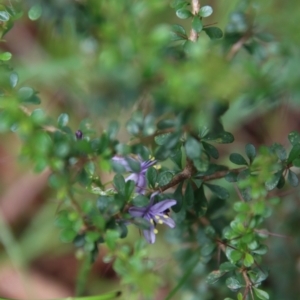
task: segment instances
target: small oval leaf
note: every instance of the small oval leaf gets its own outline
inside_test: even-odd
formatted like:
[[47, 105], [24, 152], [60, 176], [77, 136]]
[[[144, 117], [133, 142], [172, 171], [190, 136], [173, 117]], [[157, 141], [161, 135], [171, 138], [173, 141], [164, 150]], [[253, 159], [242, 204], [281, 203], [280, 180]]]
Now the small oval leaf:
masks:
[[28, 16], [30, 20], [34, 21], [38, 19], [39, 19], [42, 14], [42, 6], [39, 4], [35, 4], [35, 5], [31, 7], [28, 13]]

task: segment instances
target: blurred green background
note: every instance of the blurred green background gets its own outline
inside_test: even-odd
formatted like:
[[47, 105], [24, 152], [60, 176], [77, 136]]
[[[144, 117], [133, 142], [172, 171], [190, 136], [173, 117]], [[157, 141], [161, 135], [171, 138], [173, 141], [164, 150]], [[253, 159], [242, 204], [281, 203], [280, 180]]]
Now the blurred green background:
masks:
[[[194, 110], [195, 123], [199, 122], [204, 109], [215, 99], [230, 101], [230, 108], [223, 118], [223, 125], [235, 135], [235, 143], [221, 147], [221, 163], [227, 163], [230, 151], [243, 152], [244, 145], [250, 142], [257, 146], [277, 142], [288, 146], [287, 135], [291, 130], [300, 130], [298, 103], [300, 94], [299, 76], [300, 54], [300, 37], [297, 26], [300, 15], [297, 0], [284, 1], [201, 1], [202, 5], [211, 5], [214, 10], [213, 15], [206, 20], [207, 24], [216, 23], [227, 34], [222, 40], [211, 42], [205, 34], [201, 33], [199, 41], [188, 49], [190, 60], [182, 61], [182, 53], [176, 43], [169, 45], [169, 33], [171, 24], [181, 24], [189, 31], [190, 21], [178, 19], [169, 1], [155, 0], [150, 1], [118, 0], [60, 0], [46, 1], [28, 0], [14, 3], [27, 11], [33, 6], [39, 4], [42, 8], [42, 16], [36, 21], [30, 20], [26, 12], [5, 37], [6, 42], [1, 42], [1, 50], [14, 54], [11, 63], [19, 74], [21, 84], [31, 86], [39, 92], [43, 109], [55, 119], [63, 111], [70, 115], [71, 128], [75, 131], [83, 119], [87, 119], [96, 134], [102, 132], [110, 120], [116, 118], [124, 125], [133, 111], [138, 108], [146, 112], [151, 110], [153, 100], [164, 113], [173, 106], [177, 109], [188, 108]], [[0, 296], [19, 299], [48, 299], [68, 296], [74, 294], [80, 262], [76, 258], [73, 246], [59, 242], [59, 229], [53, 225], [59, 204], [47, 184], [48, 173], [34, 174], [29, 164], [18, 159], [21, 141], [13, 134], [2, 135], [0, 143], [0, 238]], [[298, 300], [300, 292], [300, 236], [299, 231], [300, 219], [298, 189], [280, 191], [282, 199], [268, 220], [268, 230], [283, 236], [273, 236], [268, 240], [269, 254], [264, 258], [270, 274], [265, 286], [274, 300]], [[176, 282], [176, 274], [180, 273], [171, 253], [182, 245], [168, 246], [162, 235], [156, 244], [147, 246], [147, 259], [154, 261], [153, 269], [156, 274], [163, 277], [160, 287], [153, 299], [164, 299]], [[110, 263], [102, 262], [107, 252], [103, 248], [88, 278], [88, 291], [92, 294], [103, 293], [114, 290], [124, 291], [123, 299], [139, 299], [125, 285], [120, 283]], [[200, 266], [191, 277], [191, 281], [197, 278], [197, 294], [182, 289], [174, 299], [213, 299]], [[232, 39], [237, 42], [249, 29], [251, 37], [231, 58]], [[132, 243], [139, 232], [133, 229], [125, 243]], [[123, 127], [118, 135], [126, 143], [128, 136]]]

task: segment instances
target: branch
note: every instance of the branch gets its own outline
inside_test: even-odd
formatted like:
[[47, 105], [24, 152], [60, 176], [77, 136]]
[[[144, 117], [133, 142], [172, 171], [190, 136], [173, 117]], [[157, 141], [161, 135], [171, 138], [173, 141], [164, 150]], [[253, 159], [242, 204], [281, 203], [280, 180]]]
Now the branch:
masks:
[[[57, 128], [53, 126], [49, 125], [46, 125], [41, 127], [42, 129], [48, 132], [55, 133], [53, 132], [59, 131], [63, 133], [64, 133], [64, 132]], [[31, 112], [27, 109], [28, 108], [24, 106], [20, 106], [20, 108], [23, 112], [23, 113], [29, 117], [31, 116]]]
[[[197, 171], [193, 164], [193, 163], [189, 158], [185, 167], [184, 170], [175, 176], [173, 178], [169, 183], [159, 188], [159, 191], [162, 192], [178, 184], [183, 181], [192, 177]], [[216, 172], [216, 173], [210, 175], [198, 176], [194, 177], [203, 181], [209, 181], [213, 180], [220, 179], [226, 176], [228, 172], [231, 172], [238, 173], [244, 170], [246, 168], [244, 167], [240, 167], [242, 168], [230, 169]]]
[[246, 32], [244, 36], [243, 36], [234, 44], [232, 46], [229, 52], [226, 57], [228, 61], [232, 60], [233, 58], [242, 47], [248, 40], [251, 36], [253, 34], [249, 31], [247, 32]]
[[164, 191], [172, 187], [189, 178], [196, 173], [197, 170], [196, 169], [193, 164], [193, 162], [189, 159], [187, 159], [187, 162], [185, 167], [184, 170], [175, 176], [174, 177], [169, 183], [159, 188], [159, 191], [163, 192]]
[[239, 173], [247, 168], [244, 167], [240, 167], [242, 168], [230, 169], [222, 171], [215, 172], [214, 174], [201, 176], [197, 176], [194, 178], [201, 179], [203, 181], [209, 181], [223, 178], [224, 177], [229, 173], [227, 172]]
[[[200, 9], [200, 0], [192, 0], [191, 2], [192, 10], [192, 14], [195, 16], [199, 13]], [[198, 38], [198, 33], [193, 29], [191, 29], [190, 33], [189, 40], [193, 42], [196, 42]]]

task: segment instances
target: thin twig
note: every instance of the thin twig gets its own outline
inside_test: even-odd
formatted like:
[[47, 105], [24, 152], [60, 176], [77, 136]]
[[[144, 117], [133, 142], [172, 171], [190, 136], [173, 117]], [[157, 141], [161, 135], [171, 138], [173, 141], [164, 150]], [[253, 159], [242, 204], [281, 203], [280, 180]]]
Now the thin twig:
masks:
[[[192, 8], [192, 14], [196, 17], [198, 14], [200, 10], [200, 0], [192, 0], [191, 4]], [[197, 31], [196, 31], [192, 28], [190, 32], [189, 40], [193, 42], [196, 42], [198, 38], [198, 34]]]
[[196, 173], [196, 169], [193, 164], [193, 162], [189, 159], [187, 159], [187, 162], [185, 167], [183, 171], [178, 174], [167, 184], [159, 188], [159, 189], [161, 192], [166, 190], [172, 187], [189, 178]]
[[226, 59], [229, 61], [233, 59], [233, 58], [242, 47], [248, 40], [251, 36], [253, 34], [249, 31], [248, 31], [234, 44], [233, 45], [230, 50], [228, 54], [227, 55]]

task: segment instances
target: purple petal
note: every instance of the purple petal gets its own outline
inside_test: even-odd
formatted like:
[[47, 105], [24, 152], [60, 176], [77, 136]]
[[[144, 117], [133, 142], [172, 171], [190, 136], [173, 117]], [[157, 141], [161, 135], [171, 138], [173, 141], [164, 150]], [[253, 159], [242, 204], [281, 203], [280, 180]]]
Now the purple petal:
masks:
[[128, 209], [128, 211], [131, 216], [134, 217], [144, 217], [145, 214], [147, 210], [147, 206], [146, 208], [132, 207]]
[[135, 173], [134, 173], [132, 174], [127, 177], [126, 177], [125, 181], [127, 182], [127, 181], [131, 180], [135, 182], [135, 184], [136, 186], [138, 181], [139, 175]]
[[162, 214], [158, 214], [158, 217], [159, 215], [161, 221], [165, 224], [171, 228], [174, 228], [176, 224], [175, 225], [175, 221], [166, 215]]
[[145, 230], [143, 232], [144, 236], [147, 241], [151, 244], [153, 244], [155, 241], [156, 236], [155, 235], [154, 231], [154, 227], [149, 228], [151, 229]]
[[143, 161], [141, 164], [141, 171], [143, 174], [146, 173], [147, 169], [154, 165], [155, 163], [156, 165], [157, 160], [149, 160], [147, 161]]
[[146, 187], [147, 183], [146, 180], [145, 175], [139, 174], [138, 175], [136, 183], [136, 192], [140, 194], [144, 194], [145, 192]]
[[176, 200], [171, 199], [167, 199], [167, 200], [162, 201], [156, 204], [151, 207], [151, 214], [152, 212], [155, 216], [156, 215], [163, 212], [168, 209], [172, 206], [176, 204]]
[[157, 192], [153, 192], [150, 197], [150, 201], [149, 206], [152, 206], [154, 201], [154, 197], [159, 194], [159, 191], [155, 191]]

